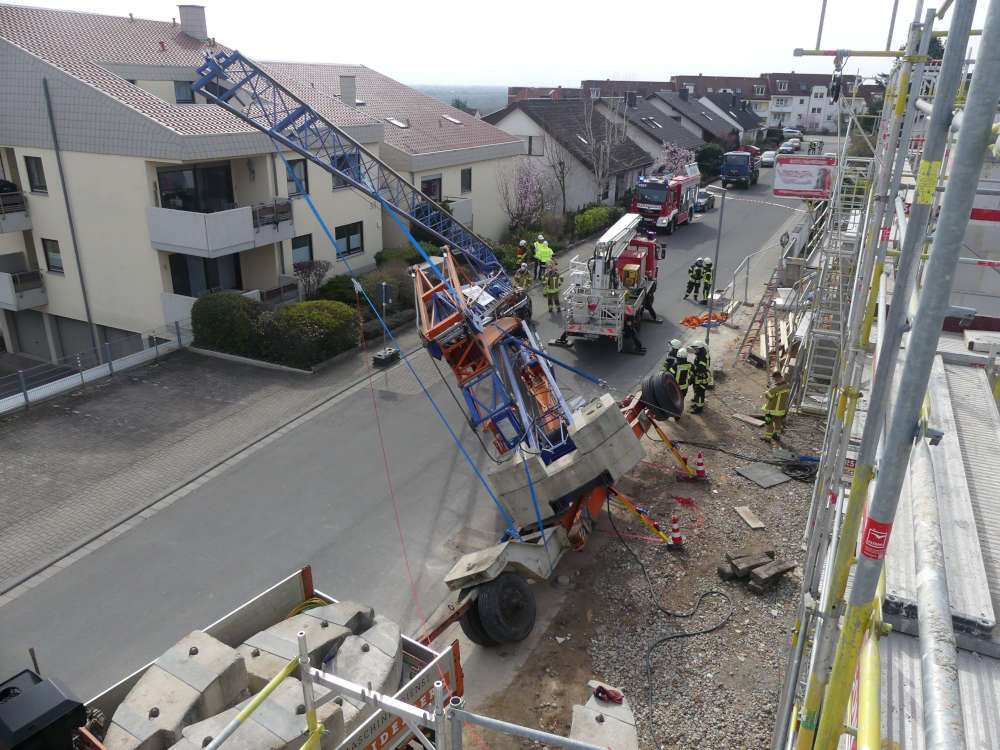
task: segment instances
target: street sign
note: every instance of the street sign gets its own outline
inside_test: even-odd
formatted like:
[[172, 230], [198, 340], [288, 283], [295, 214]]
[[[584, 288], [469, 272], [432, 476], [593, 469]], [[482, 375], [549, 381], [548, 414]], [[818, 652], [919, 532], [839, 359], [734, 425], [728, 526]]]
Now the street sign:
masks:
[[378, 282], [378, 296], [383, 306], [393, 305], [393, 288], [391, 284], [387, 282]]
[[779, 154], [776, 161], [773, 194], [777, 196], [810, 198], [815, 199], [828, 199], [832, 196], [836, 163], [836, 158], [831, 156], [798, 156], [790, 154]]

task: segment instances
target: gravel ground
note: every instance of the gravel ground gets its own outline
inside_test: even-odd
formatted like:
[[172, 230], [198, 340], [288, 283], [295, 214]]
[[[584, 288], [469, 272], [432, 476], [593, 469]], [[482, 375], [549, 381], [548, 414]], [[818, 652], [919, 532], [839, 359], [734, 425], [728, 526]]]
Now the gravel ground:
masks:
[[[726, 551], [761, 545], [774, 547], [777, 557], [802, 564], [802, 537], [813, 485], [793, 480], [765, 490], [733, 471], [751, 461], [714, 450], [703, 450], [709, 479], [695, 483], [679, 482], [663, 466], [677, 465], [663, 444], [646, 441], [647, 462], [617, 484], [622, 493], [667, 527], [675, 513], [688, 540], [682, 548], [671, 549], [656, 541], [628, 537], [624, 540], [645, 564], [662, 607], [673, 612], [689, 612], [701, 592], [713, 590], [728, 594], [733, 608], [723, 596], [707, 595], [691, 618], [670, 617], [657, 610], [639, 564], [622, 545], [605, 514], [599, 520], [597, 533], [571, 572], [573, 593], [518, 677], [522, 691], [500, 693], [480, 708], [483, 713], [567, 735], [572, 704], [586, 701], [586, 679], [597, 678], [622, 689], [634, 709], [641, 748], [656, 748], [650, 729], [665, 747], [706, 748], [760, 748], [768, 745], [779, 697], [780, 681], [793, 628], [801, 569], [788, 573], [776, 586], [760, 596], [747, 590], [743, 581], [722, 582], [715, 571]], [[770, 458], [770, 447], [758, 439], [763, 433], [732, 418], [732, 413], [758, 413], [765, 384], [764, 372], [742, 365], [708, 394], [708, 407], [702, 415], [685, 415], [679, 423], [669, 422], [665, 429], [674, 440], [700, 442], [759, 459]], [[816, 455], [821, 445], [823, 421], [811, 417], [791, 416], [783, 441], [799, 453]], [[648, 536], [650, 532], [626, 509], [612, 502], [614, 523], [620, 533]], [[729, 616], [725, 624], [712, 633], [671, 640], [656, 648], [650, 656], [653, 695], [651, 715], [647, 676], [647, 652], [652, 644], [674, 634], [710, 628]], [[748, 504], [766, 526], [753, 532], [732, 508]], [[492, 748], [532, 746], [509, 737], [486, 736], [483, 743]], [[671, 495], [694, 499], [695, 508], [678, 504]], [[693, 459], [698, 449], [681, 443], [681, 451]]]

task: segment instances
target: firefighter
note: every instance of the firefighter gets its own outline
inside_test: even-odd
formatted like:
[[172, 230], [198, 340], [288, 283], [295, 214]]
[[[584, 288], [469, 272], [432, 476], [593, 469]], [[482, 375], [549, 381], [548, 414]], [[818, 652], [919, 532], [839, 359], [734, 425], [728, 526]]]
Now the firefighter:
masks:
[[[702, 282], [702, 297], [701, 304], [707, 304], [708, 299], [714, 280], [714, 272], [713, 263], [711, 259], [707, 257], [703, 259]], [[695, 293], [697, 296], [697, 289]]]
[[517, 260], [518, 264], [526, 263], [528, 260], [529, 250], [527, 242], [528, 241], [521, 239], [517, 248]]
[[561, 306], [559, 294], [563, 281], [563, 277], [558, 270], [555, 262], [549, 262], [542, 279], [543, 283], [543, 291], [546, 297], [548, 304], [548, 311], [553, 313], [553, 304], [556, 312], [561, 312]]
[[703, 361], [708, 374], [707, 388], [714, 388], [714, 384], [711, 372], [711, 359], [710, 354], [704, 341], [699, 340], [694, 342], [689, 347], [695, 351], [695, 364], [699, 361]]
[[703, 259], [697, 258], [695, 262], [689, 267], [689, 279], [683, 299], [687, 299], [693, 292], [695, 300], [697, 298], [699, 286], [702, 278], [703, 266]]
[[674, 366], [671, 373], [680, 391], [681, 397], [681, 407], [683, 410], [683, 405], [692, 377], [692, 366], [687, 358], [687, 350], [683, 347], [678, 350]]
[[670, 347], [662, 367], [663, 372], [673, 373], [674, 366], [676, 365], [677, 354], [682, 345], [681, 341], [677, 339], [674, 339], [669, 342]]
[[784, 426], [791, 387], [784, 379], [780, 370], [773, 373], [774, 384], [764, 393], [765, 403], [764, 409], [766, 429], [765, 434], [761, 439], [769, 444], [773, 440], [776, 444], [780, 442], [780, 436]]
[[691, 412], [696, 414], [701, 412], [705, 407], [705, 396], [708, 385], [710, 381], [710, 371], [706, 363], [704, 358], [697, 354], [692, 367], [693, 395], [693, 400]]
[[628, 338], [632, 340], [633, 344], [633, 354], [644, 355], [646, 350], [638, 337], [638, 323], [631, 317], [626, 315], [623, 325], [623, 338]]
[[648, 312], [653, 322], [662, 322], [653, 308], [654, 297], [657, 286], [657, 281], [654, 279], [644, 296], [642, 306], [639, 312], [640, 318], [644, 312]]
[[514, 277], [514, 283], [519, 287], [525, 290], [529, 289], [532, 284], [532, 275], [526, 262], [522, 262]]
[[539, 281], [544, 265], [547, 261], [543, 260], [546, 252], [542, 249], [548, 245], [543, 235], [539, 234], [533, 246], [534, 268], [534, 279]]

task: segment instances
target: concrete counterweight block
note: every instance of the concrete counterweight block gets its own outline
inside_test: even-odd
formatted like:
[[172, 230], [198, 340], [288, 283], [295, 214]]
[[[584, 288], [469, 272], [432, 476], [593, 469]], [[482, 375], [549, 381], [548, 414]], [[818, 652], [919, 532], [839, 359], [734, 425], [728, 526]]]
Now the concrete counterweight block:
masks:
[[[374, 626], [359, 636], [351, 636], [345, 639], [335, 659], [325, 669], [340, 677], [364, 686], [371, 685], [372, 689], [392, 696], [398, 690], [402, 674], [402, 646], [398, 624], [380, 616], [376, 616]], [[375, 711], [366, 704], [345, 697], [343, 701], [345, 733], [350, 734]]]
[[178, 741], [184, 727], [228, 708], [247, 695], [247, 673], [243, 661], [235, 650], [200, 631], [194, 631], [162, 655], [140, 678], [113, 715], [104, 743], [108, 750], [161, 750]]
[[[257, 693], [277, 674], [285, 667], [289, 660], [298, 656], [297, 632], [305, 631], [312, 666], [317, 666], [330, 654], [336, 651], [343, 640], [353, 633], [350, 629], [320, 615], [314, 614], [320, 610], [309, 610], [282, 621], [256, 634], [239, 646], [237, 650], [246, 663], [249, 685], [252, 692]], [[353, 621], [357, 624], [364, 624], [363, 611], [360, 615], [354, 614]], [[333, 614], [343, 616], [346, 612], [335, 612]], [[300, 676], [297, 669], [292, 675]], [[352, 621], [348, 611], [348, 621]]]

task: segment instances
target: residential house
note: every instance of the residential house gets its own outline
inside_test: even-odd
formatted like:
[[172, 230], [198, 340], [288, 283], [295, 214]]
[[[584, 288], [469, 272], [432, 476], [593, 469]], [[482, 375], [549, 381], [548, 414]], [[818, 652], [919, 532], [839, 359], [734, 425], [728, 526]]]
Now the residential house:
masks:
[[[636, 183], [638, 176], [652, 165], [654, 158], [629, 138], [616, 135], [627, 130], [620, 122], [612, 123], [596, 111], [597, 107], [588, 100], [529, 99], [517, 101], [500, 111], [487, 116], [485, 120], [524, 141], [526, 154], [523, 158], [535, 164], [553, 182], [557, 171], [563, 171], [566, 191], [565, 210], [572, 211], [594, 201], [612, 204]], [[599, 172], [603, 172], [600, 182], [594, 170], [595, 158], [609, 138], [613, 141], [608, 162]], [[561, 192], [558, 185], [554, 191]]]
[[[312, 258], [331, 260], [337, 272], [344, 267], [298, 190], [306, 189], [352, 265], [365, 270], [386, 243], [398, 244], [379, 205], [296, 154], [285, 153], [299, 181], [291, 179], [268, 138], [238, 118], [192, 94], [190, 86], [205, 55], [230, 50], [209, 36], [204, 7], [183, 5], [174, 23], [0, 4], [0, 121], [0, 175], [17, 189], [0, 200], [0, 330], [5, 348], [52, 360], [131, 335], [140, 346], [137, 334], [188, 316], [196, 297], [216, 289], [234, 289], [265, 300], [292, 281], [294, 263]], [[521, 141], [360, 66], [306, 66], [262, 64], [280, 83], [369, 150], [438, 197], [456, 199], [456, 209], [486, 235], [500, 227], [495, 162], [521, 152]]]
[[[830, 99], [831, 76], [827, 74], [805, 74], [792, 72], [788, 73], [770, 73], [763, 76], [770, 81], [770, 89], [772, 93], [768, 124], [772, 126], [785, 126], [802, 128], [806, 131], [822, 133], [835, 133], [838, 128], [838, 115], [841, 104]], [[853, 92], [861, 83], [861, 77], [843, 76], [841, 92]], [[861, 100], [857, 101], [852, 97], [851, 106], [856, 112], [859, 105], [864, 112]]]
[[588, 93], [591, 99], [603, 99], [623, 97], [630, 92], [635, 93], [640, 97], [644, 98], [658, 91], [664, 90], [671, 91], [675, 90], [672, 83], [665, 81], [630, 81], [605, 79], [607, 80], [585, 80], [581, 82], [581, 89]]
[[767, 123], [771, 95], [770, 83], [765, 76], [751, 77], [723, 76], [705, 76], [699, 74], [672, 76], [673, 90], [686, 89], [697, 98], [713, 94], [733, 94], [748, 102], [749, 108]]
[[557, 100], [570, 99], [580, 99], [582, 94], [581, 89], [575, 88], [563, 88], [561, 85], [556, 87], [535, 87], [513, 86], [508, 87], [508, 104], [524, 99], [553, 99]]
[[760, 141], [766, 135], [766, 127], [763, 119], [753, 112], [747, 100], [740, 99], [737, 94], [721, 93], [715, 93], [702, 96], [698, 100], [706, 107], [732, 123], [737, 130], [740, 144], [754, 144]]
[[653, 158], [655, 170], [657, 161], [661, 159], [664, 147], [669, 143], [695, 152], [704, 144], [703, 140], [663, 113], [636, 93], [628, 92], [625, 96], [614, 98], [602, 98], [596, 102], [597, 110], [609, 120], [620, 121], [623, 116], [629, 125], [626, 135]]
[[727, 150], [738, 145], [739, 139], [737, 127], [727, 118], [723, 117], [697, 100], [688, 89], [684, 88], [677, 92], [660, 91], [646, 98], [651, 105], [665, 115], [679, 123], [690, 132], [699, 137], [707, 143], [715, 143]]

